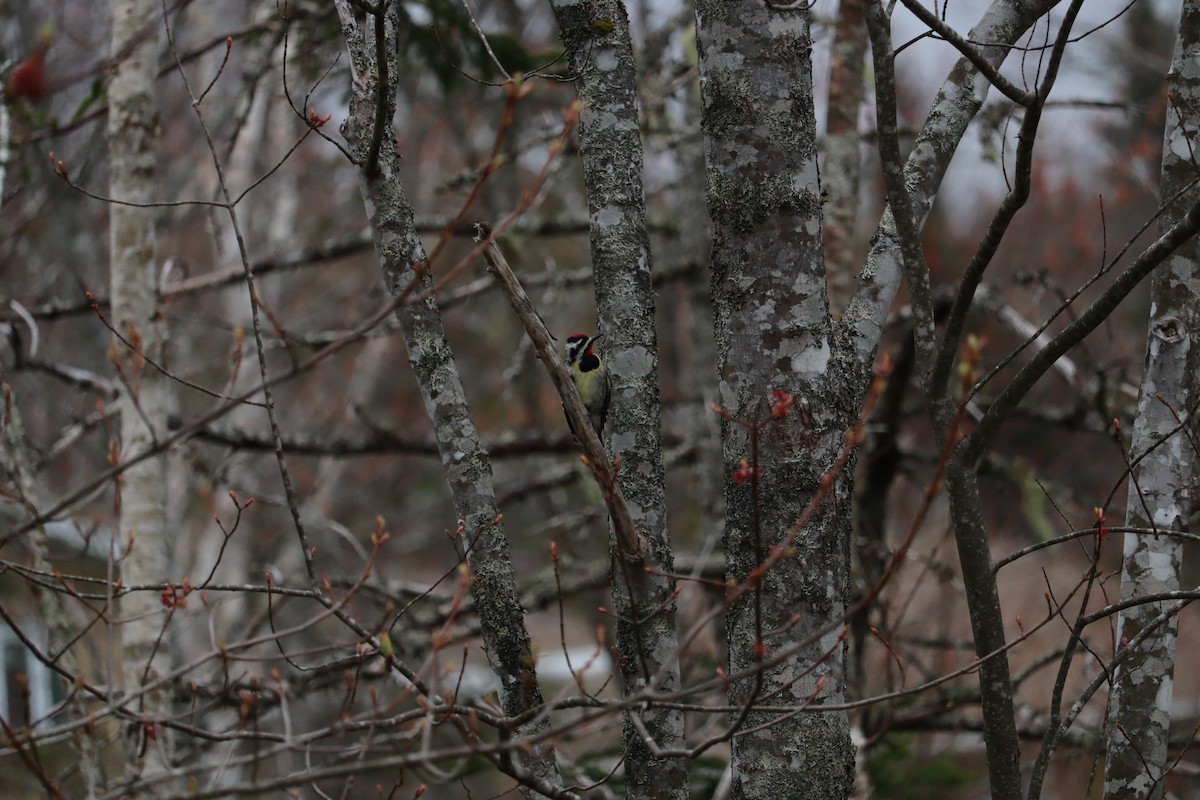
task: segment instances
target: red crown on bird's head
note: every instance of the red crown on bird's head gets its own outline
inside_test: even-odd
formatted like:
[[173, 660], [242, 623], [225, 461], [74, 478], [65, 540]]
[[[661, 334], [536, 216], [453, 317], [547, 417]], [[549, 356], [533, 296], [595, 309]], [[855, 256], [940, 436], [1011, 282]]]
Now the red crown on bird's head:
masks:
[[599, 339], [604, 334], [597, 334], [594, 336], [588, 336], [587, 334], [577, 333], [568, 337], [567, 342], [567, 348], [570, 350], [581, 345], [586, 342], [587, 344], [586, 350], [579, 356], [591, 356], [595, 341]]

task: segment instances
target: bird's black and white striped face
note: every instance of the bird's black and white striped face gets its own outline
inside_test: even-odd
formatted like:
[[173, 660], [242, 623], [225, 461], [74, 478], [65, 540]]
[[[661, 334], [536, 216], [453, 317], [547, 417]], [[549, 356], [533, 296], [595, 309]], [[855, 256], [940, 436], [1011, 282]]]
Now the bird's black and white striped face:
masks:
[[575, 334], [568, 337], [564, 349], [568, 367], [575, 365], [584, 354], [590, 355], [590, 350], [595, 341], [599, 339], [602, 333], [590, 338], [584, 334]]

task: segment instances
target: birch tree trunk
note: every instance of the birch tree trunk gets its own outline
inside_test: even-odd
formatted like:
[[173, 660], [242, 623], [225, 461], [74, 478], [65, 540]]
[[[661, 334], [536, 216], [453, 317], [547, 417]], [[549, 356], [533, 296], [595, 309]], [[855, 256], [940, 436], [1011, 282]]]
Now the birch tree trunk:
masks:
[[[395, 83], [399, 76], [395, 29], [397, 4], [376, 3], [373, 14], [360, 15], [350, 0], [335, 2], [351, 59], [353, 81], [350, 112], [342, 130], [359, 170], [360, 186], [387, 290], [395, 298], [407, 293], [425, 299], [399, 304], [396, 313], [437, 443], [460, 526], [459, 543], [472, 573], [472, 589], [489, 662], [500, 683], [500, 698], [505, 715], [514, 716], [542, 704], [530, 640], [516, 588], [507, 540], [495, 501], [491, 465], [472, 418], [438, 305], [430, 292], [433, 283], [426, 264], [426, 253], [415, 229], [413, 209], [399, 181], [400, 157], [394, 145]], [[561, 786], [552, 742], [547, 740], [519, 749], [497, 763], [521, 783], [526, 796], [537, 796], [533, 787], [551, 788]], [[541, 732], [549, 728], [549, 719], [537, 717], [513, 730], [517, 738]]]
[[[146, 360], [162, 364], [163, 332], [157, 306], [154, 210], [115, 203], [109, 209], [112, 324], [127, 343], [115, 340], [113, 347], [122, 385], [120, 456], [123, 460], [152, 446], [165, 429], [167, 382]], [[110, 196], [125, 203], [148, 203], [156, 198], [156, 148], [160, 131], [155, 86], [157, 80], [161, 6], [154, 0], [113, 0], [111, 8], [113, 68], [108, 90], [109, 108], [108, 121]], [[166, 498], [166, 458], [159, 454], [126, 470], [121, 477], [118, 539], [130, 543], [121, 563], [121, 577], [125, 584], [163, 582], [170, 574], [165, 528]], [[126, 692], [158, 680], [169, 671], [168, 643], [162, 633], [166, 615], [157, 594], [140, 591], [121, 598], [122, 683]], [[167, 731], [154, 721], [166, 713], [167, 694], [161, 690], [145, 694], [128, 711], [142, 718], [139, 743], [132, 748], [136, 770], [155, 772], [166, 767]]]
[[[709, 206], [713, 228], [712, 277], [721, 406], [744, 421], [770, 417], [769, 396], [774, 389], [792, 393], [803, 412], [770, 421], [759, 432], [757, 449], [745, 429], [727, 420], [722, 423], [727, 511], [725, 546], [728, 580], [744, 582], [798, 519], [844, 442], [843, 433], [852, 419], [855, 379], [865, 375], [851, 363], [834, 363], [833, 333], [826, 294], [811, 71], [811, 40], [806, 2], [779, 11], [764, 3], [703, 1], [696, 4]], [[816, 628], [844, 617], [848, 589], [850, 466], [840, 471], [829, 494], [794, 543], [795, 552], [762, 575], [760, 583], [727, 610], [726, 624], [731, 672], [752, 671], [731, 687], [730, 702], [746, 708], [768, 694], [773, 705], [795, 706], [841, 703], [845, 695], [845, 649], [837, 625], [808, 645], [800, 645]], [[732, 743], [733, 798], [838, 798], [847, 796], [853, 781], [853, 755], [845, 712], [811, 713], [783, 717], [750, 709]], [[735, 471], [746, 477], [743, 458], [761, 469], [761, 478], [735, 481]], [[786, 651], [792, 653], [772, 667], [761, 664]]]
[[[623, 568], [619, 544], [612, 542], [612, 595], [618, 619], [617, 634], [623, 694], [641, 693], [657, 675], [652, 691], [672, 692], [681, 688], [672, 555], [666, 527], [665, 474], [662, 457], [655, 308], [646, 222], [635, 64], [626, 8], [619, 0], [576, 2], [552, 1], [581, 103], [579, 138], [590, 216], [591, 250], [598, 314], [605, 336], [603, 344], [613, 391], [608, 416], [610, 456], [622, 463], [616, 479], [634, 520], [649, 543], [646, 567]], [[688, 767], [684, 757], [657, 758], [632, 718], [627, 716], [624, 731], [627, 798], [685, 798], [688, 794]], [[678, 748], [684, 746], [684, 716], [681, 710], [638, 707], [630, 710], [658, 748]]]
[[[1194, 430], [1190, 417], [1196, 398], [1195, 375], [1200, 366], [1200, 352], [1191, 346], [1200, 330], [1200, 244], [1194, 238], [1180, 247], [1154, 274], [1151, 286], [1151, 316], [1144, 375], [1130, 451], [1134, 466], [1129, 483], [1126, 526], [1155, 529], [1156, 534], [1124, 534], [1120, 601], [1179, 590], [1184, 542], [1156, 531], [1186, 531], [1196, 507], [1196, 454], [1185, 431], [1179, 430], [1180, 420]], [[1178, 615], [1168, 616], [1116, 670], [1109, 700], [1106, 735], [1105, 796], [1157, 799], [1163, 797]], [[1185, 0], [1167, 86], [1170, 99], [1166, 115], [1160, 194], [1165, 202], [1197, 177], [1192, 145], [1200, 118], [1200, 1]], [[1117, 642], [1133, 641], [1170, 604], [1144, 603], [1121, 610], [1118, 619]], [[1167, 207], [1159, 222], [1160, 235], [1180, 220], [1187, 207], [1182, 199]]]

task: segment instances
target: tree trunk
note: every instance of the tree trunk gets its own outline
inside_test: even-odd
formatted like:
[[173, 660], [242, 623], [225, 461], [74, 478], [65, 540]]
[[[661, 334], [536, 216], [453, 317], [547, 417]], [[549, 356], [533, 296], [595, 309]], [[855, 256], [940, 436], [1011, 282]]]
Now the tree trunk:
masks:
[[855, 235], [860, 207], [861, 144], [859, 126], [859, 114], [867, 84], [864, 73], [867, 38], [862, 0], [840, 0], [831, 59], [823, 185], [827, 192], [827, 212], [823, 232], [831, 305], [839, 313], [853, 292], [855, 268]]
[[[769, 696], [771, 705], [799, 707], [844, 701], [845, 649], [837, 625], [811, 643], [803, 643], [815, 629], [844, 618], [848, 585], [851, 466], [839, 471], [830, 492], [793, 544], [794, 551], [758, 579], [753, 571], [799, 518], [843, 444], [856, 393], [850, 388], [861, 371], [836, 361], [825, 284], [811, 71], [812, 47], [806, 3], [784, 11], [759, 2], [725, 3], [707, 0], [696, 5], [710, 217], [713, 225], [713, 292], [721, 406], [743, 421], [769, 419], [756, 435], [727, 419], [722, 423], [727, 511], [725, 543], [728, 579], [757, 583], [728, 609], [726, 620], [731, 673], [751, 672], [731, 686], [730, 702], [745, 708]], [[845, 712], [782, 715], [754, 711], [734, 717], [742, 731], [733, 740], [733, 798], [838, 798], [847, 796], [853, 781], [853, 751]], [[795, 396], [796, 412], [772, 420], [769, 396], [776, 389]], [[770, 668], [759, 663], [777, 657], [783, 658]]]
[[[349, 116], [342, 129], [359, 170], [360, 185], [386, 286], [393, 298], [406, 294], [424, 299], [401, 303], [396, 311], [411, 362], [430, 419], [460, 525], [459, 544], [471, 569], [472, 589], [488, 660], [500, 683], [500, 697], [505, 715], [514, 716], [542, 704], [530, 641], [515, 583], [507, 540], [495, 502], [490, 461], [470, 413], [457, 367], [446, 336], [440, 310], [430, 291], [433, 283], [426, 265], [426, 253], [415, 229], [413, 210], [399, 181], [400, 157], [394, 145], [395, 84], [399, 71], [395, 33], [396, 4], [379, 14], [360, 17], [349, 0], [338, 0], [337, 7], [351, 58], [353, 87]], [[531, 778], [522, 782], [526, 796], [537, 796], [528, 784], [561, 785], [552, 743], [544, 741], [512, 752], [513, 771]], [[543, 716], [515, 729], [518, 737], [546, 731], [550, 721]], [[387, 44], [376, 50], [378, 26], [384, 26]]]
[[[1154, 534], [1125, 533], [1120, 598], [1123, 602], [1146, 595], [1179, 590], [1184, 541], [1156, 531], [1185, 531], [1196, 508], [1196, 451], [1179, 428], [1181, 420], [1194, 429], [1190, 416], [1195, 403], [1195, 375], [1200, 366], [1200, 354], [1191, 346], [1200, 327], [1200, 243], [1192, 238], [1155, 272], [1151, 286], [1151, 316], [1144, 375], [1130, 450], [1134, 465], [1127, 493], [1126, 526], [1156, 529]], [[1109, 701], [1106, 735], [1105, 797], [1163, 797], [1178, 616], [1171, 616], [1117, 667]], [[1196, 178], [1191, 140], [1200, 122], [1200, 2], [1185, 0], [1175, 52], [1167, 83], [1170, 100], [1166, 115], [1160, 196], [1166, 201]], [[1146, 603], [1123, 609], [1118, 616], [1117, 642], [1133, 641], [1169, 604]], [[1168, 205], [1159, 223], [1160, 234], [1178, 221], [1187, 208], [1181, 200]]]
[[[120, 455], [122, 461], [154, 445], [156, 438], [165, 432], [167, 381], [147, 360], [163, 363], [163, 329], [157, 306], [156, 278], [155, 211], [119, 203], [147, 203], [156, 199], [156, 153], [159, 125], [155, 85], [157, 77], [162, 7], [154, 0], [113, 0], [111, 9], [113, 67], [108, 89], [109, 110], [108, 121], [110, 196], [119, 202], [109, 206], [112, 323], [121, 338], [112, 345], [122, 387]], [[166, 459], [161, 453], [127, 469], [120, 478], [118, 540], [128, 546], [120, 566], [124, 584], [158, 583], [170, 578], [168, 547], [165, 537], [166, 490]], [[140, 591], [121, 598], [123, 689], [129, 693], [158, 680], [169, 671], [169, 648], [164, 636], [165, 612], [158, 594]], [[133, 755], [145, 754], [135, 769], [148, 773], [167, 768], [167, 731], [154, 721], [166, 714], [167, 692], [159, 690], [144, 695], [126, 710], [142, 719]]]
[[[608, 418], [610, 456], [622, 464], [616, 479], [636, 523], [650, 545], [645, 562], [655, 572], [622, 564], [619, 543], [612, 542], [612, 594], [618, 621], [616, 630], [624, 695], [642, 692], [657, 675], [652, 691], [672, 692], [681, 688], [672, 556], [666, 525], [665, 476], [662, 456], [655, 309], [642, 177], [643, 158], [635, 84], [636, 72], [626, 10], [618, 0], [571, 3], [553, 1], [581, 104], [579, 138], [591, 223], [591, 250], [598, 314], [605, 337], [601, 343], [609, 370], [612, 394]], [[627, 798], [687, 798], [688, 768], [686, 758], [656, 756], [633, 720], [627, 716], [624, 732]], [[657, 748], [681, 748], [684, 743], [684, 714], [679, 709], [631, 708]]]

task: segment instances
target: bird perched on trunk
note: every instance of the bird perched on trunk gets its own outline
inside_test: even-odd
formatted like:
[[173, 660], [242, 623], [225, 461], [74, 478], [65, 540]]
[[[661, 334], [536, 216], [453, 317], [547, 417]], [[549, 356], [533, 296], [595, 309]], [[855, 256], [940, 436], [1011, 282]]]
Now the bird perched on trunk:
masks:
[[[594, 350], [596, 342], [602, 337], [603, 332], [590, 337], [584, 334], [574, 334], [568, 338], [564, 347], [567, 366], [575, 386], [588, 412], [591, 423], [596, 432], [597, 436], [601, 436], [605, 422], [610, 396], [609, 374], [599, 355]], [[575, 428], [571, 425], [573, 434]]]

